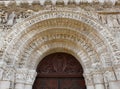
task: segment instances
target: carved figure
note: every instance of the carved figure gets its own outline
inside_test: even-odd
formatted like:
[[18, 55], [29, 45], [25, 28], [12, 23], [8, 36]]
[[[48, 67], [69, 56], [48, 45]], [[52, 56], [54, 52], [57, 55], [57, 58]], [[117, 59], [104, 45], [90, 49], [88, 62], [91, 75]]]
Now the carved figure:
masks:
[[15, 23], [15, 19], [16, 15], [14, 11], [9, 15], [7, 23], [7, 25], [11, 25], [10, 26], [14, 24]]
[[112, 80], [116, 80], [115, 77], [114, 73], [109, 71], [107, 71], [104, 73], [104, 77], [106, 80], [106, 82], [108, 82]]
[[5, 24], [7, 21], [8, 17], [8, 13], [6, 11], [2, 10], [0, 10], [0, 23]]
[[92, 66], [94, 70], [100, 70], [101, 68], [101, 64], [98, 62], [94, 63], [93, 62]]

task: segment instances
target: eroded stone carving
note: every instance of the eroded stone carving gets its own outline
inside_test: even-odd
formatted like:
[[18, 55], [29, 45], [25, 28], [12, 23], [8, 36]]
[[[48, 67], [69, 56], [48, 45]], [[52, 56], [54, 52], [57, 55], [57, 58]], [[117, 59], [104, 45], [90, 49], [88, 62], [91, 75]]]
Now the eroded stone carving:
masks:
[[[28, 17], [34, 13], [32, 10], [29, 10], [21, 12], [11, 11], [13, 12], [8, 12], [8, 11], [4, 9], [5, 10], [1, 9], [0, 10], [0, 25], [2, 25], [2, 29], [6, 29], [7, 27], [7, 29], [12, 26], [16, 23], [19, 22]], [[17, 13], [17, 14], [16, 15], [16, 13]]]
[[26, 83], [25, 82], [27, 75], [27, 71], [29, 70], [25, 69], [17, 69], [16, 72], [16, 82]]
[[93, 85], [93, 76], [89, 74], [85, 74], [84, 76], [86, 81], [86, 84], [89, 85]]
[[8, 25], [12, 26], [15, 22], [15, 19], [16, 15], [14, 11], [9, 15], [8, 19], [7, 24]]
[[95, 84], [99, 83], [97, 84], [102, 83], [103, 83], [103, 75], [101, 74], [93, 74], [93, 79]]
[[116, 68], [118, 69], [115, 69], [115, 73], [118, 81], [119, 79], [120, 81], [120, 68]]
[[3, 74], [3, 80], [13, 80], [14, 78], [14, 70], [11, 68], [5, 68]]
[[37, 74], [38, 73], [34, 70], [29, 70], [26, 77], [26, 83], [31, 84], [33, 84], [34, 81]]
[[107, 82], [115, 81], [116, 79], [115, 75], [113, 71], [107, 71], [103, 74], [104, 76], [104, 81]]
[[100, 62], [96, 62], [92, 64], [93, 71], [100, 71], [102, 66], [101, 66]]

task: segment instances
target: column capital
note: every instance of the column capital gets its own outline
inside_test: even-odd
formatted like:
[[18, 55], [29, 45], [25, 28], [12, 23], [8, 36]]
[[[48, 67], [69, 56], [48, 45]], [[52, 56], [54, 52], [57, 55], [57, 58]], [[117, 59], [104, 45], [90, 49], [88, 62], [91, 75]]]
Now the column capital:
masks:
[[120, 82], [120, 67], [115, 67], [114, 70], [117, 80], [119, 80]]
[[14, 69], [10, 67], [6, 67], [3, 71], [3, 80], [11, 81], [15, 80], [14, 79], [15, 70]]
[[94, 84], [100, 84], [104, 83], [104, 78], [102, 73], [95, 73], [94, 75], [93, 73], [93, 78]]
[[29, 70], [26, 77], [26, 84], [33, 84], [37, 74], [36, 70]]
[[19, 69], [16, 69], [16, 83], [25, 83], [28, 70], [29, 69], [23, 68]]
[[93, 85], [93, 76], [90, 74], [84, 74], [85, 82], [86, 80], [86, 85], [90, 86]]
[[111, 71], [107, 70], [109, 71], [105, 71], [103, 75], [104, 76], [104, 80], [105, 82], [109, 82], [116, 81], [116, 76], [113, 70]]
[[2, 61], [0, 61], [0, 68], [5, 68], [6, 67], [6, 63]]

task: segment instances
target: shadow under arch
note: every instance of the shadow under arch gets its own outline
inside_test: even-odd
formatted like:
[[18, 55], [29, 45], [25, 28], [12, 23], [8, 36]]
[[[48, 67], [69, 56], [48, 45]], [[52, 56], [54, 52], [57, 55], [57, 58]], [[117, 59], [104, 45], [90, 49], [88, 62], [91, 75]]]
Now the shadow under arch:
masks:
[[57, 53], [53, 53], [48, 55], [44, 57], [38, 65], [36, 70], [37, 72], [37, 76], [32, 89], [86, 89], [85, 81], [83, 75], [83, 69], [81, 65], [77, 59], [73, 56], [70, 54], [63, 52], [55, 52]]

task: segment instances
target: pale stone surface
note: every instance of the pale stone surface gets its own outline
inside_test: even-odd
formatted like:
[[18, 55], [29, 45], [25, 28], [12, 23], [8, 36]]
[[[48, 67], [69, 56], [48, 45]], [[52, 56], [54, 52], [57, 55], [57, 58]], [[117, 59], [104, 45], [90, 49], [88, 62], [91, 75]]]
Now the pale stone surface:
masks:
[[[52, 4], [57, 6], [50, 5], [40, 6], [51, 2], [45, 1], [47, 2], [41, 2], [40, 1], [41, 5], [32, 5], [32, 0], [28, 5], [22, 7], [18, 1], [17, 6], [13, 3], [13, 7], [9, 5], [12, 2], [5, 2], [6, 7], [0, 2], [1, 6], [0, 7], [0, 89], [10, 89], [8, 88], [17, 89], [32, 89], [32, 86], [36, 77], [36, 68], [38, 64], [42, 59], [44, 57], [49, 54], [56, 52], [65, 52], [71, 54], [76, 57], [81, 64], [83, 68], [84, 72], [84, 76], [87, 88], [88, 89], [120, 89], [120, 10], [119, 1], [112, 0], [112, 6], [110, 2], [101, 4], [100, 0], [92, 0], [91, 4], [85, 5], [87, 4], [77, 2], [77, 0], [75, 0], [75, 5], [71, 0], [63, 3], [58, 0], [56, 2], [52, 2]], [[28, 7], [30, 5], [34, 6], [31, 8]], [[99, 4], [95, 4], [95, 2], [100, 2]], [[57, 2], [61, 5], [56, 5]], [[17, 7], [17, 10], [13, 9]], [[69, 2], [72, 4], [67, 3]], [[65, 4], [66, 6], [62, 5]], [[88, 1], [84, 0], [82, 1]]]

